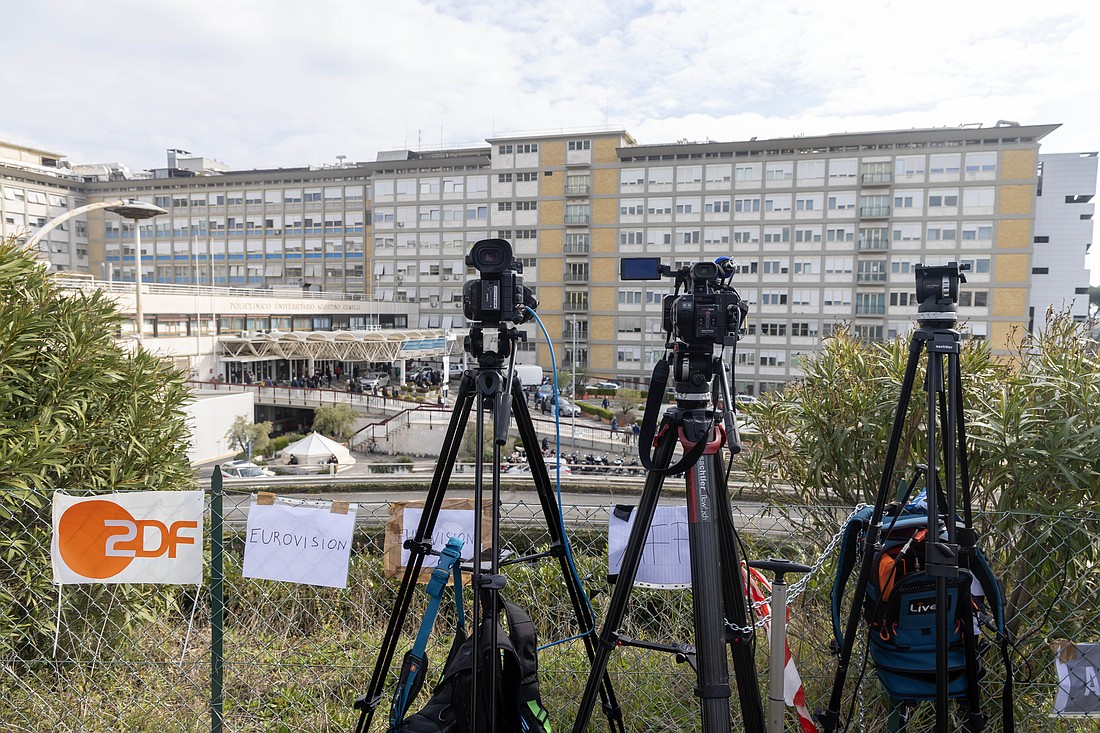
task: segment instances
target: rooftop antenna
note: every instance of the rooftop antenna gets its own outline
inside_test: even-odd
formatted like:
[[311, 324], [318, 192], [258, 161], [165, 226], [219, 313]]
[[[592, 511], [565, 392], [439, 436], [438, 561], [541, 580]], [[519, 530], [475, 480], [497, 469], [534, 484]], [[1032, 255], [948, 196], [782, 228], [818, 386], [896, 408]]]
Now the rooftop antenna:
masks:
[[338, 162], [338, 166], [342, 168], [343, 166], [344, 168], [344, 162], [347, 156], [345, 155], [337, 155], [336, 158]]

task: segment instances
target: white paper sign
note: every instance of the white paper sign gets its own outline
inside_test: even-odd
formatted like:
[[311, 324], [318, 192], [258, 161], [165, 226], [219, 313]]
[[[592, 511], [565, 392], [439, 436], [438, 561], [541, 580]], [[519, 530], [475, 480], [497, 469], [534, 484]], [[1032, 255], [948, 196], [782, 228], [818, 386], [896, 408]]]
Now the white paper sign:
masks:
[[[442, 550], [450, 537], [457, 537], [462, 540], [461, 561], [472, 561], [474, 553], [474, 530], [475, 514], [473, 510], [440, 509], [438, 513], [431, 540], [433, 549], [438, 552]], [[403, 511], [402, 524], [402, 535], [401, 566], [407, 566], [410, 556], [410, 551], [404, 548], [404, 541], [415, 538], [424, 508], [405, 507]], [[438, 555], [429, 555], [423, 558], [422, 568], [434, 568], [438, 561]]]
[[[690, 587], [691, 580], [687, 506], [657, 506], [645, 544], [635, 580], [635, 585], [670, 588]], [[609, 511], [609, 574], [618, 575], [636, 511], [634, 507], [619, 507], [618, 512], [613, 505]], [[624, 516], [626, 508], [630, 510], [629, 519]]]
[[143, 583], [196, 584], [202, 581], [204, 499], [202, 491], [140, 491], [79, 498], [56, 491], [53, 496], [52, 513], [53, 530], [51, 548], [54, 584], [87, 583]]
[[1081, 643], [1072, 645], [1072, 653], [1056, 657], [1056, 665], [1059, 681], [1059, 686], [1054, 706], [1054, 714], [1058, 716], [1077, 717], [1100, 717], [1100, 644]]
[[246, 577], [344, 589], [347, 585], [348, 568], [355, 521], [356, 504], [351, 504], [347, 514], [334, 513], [327, 507], [288, 504], [277, 501], [269, 505], [257, 505], [254, 500], [249, 509], [246, 531], [244, 561], [242, 575]]

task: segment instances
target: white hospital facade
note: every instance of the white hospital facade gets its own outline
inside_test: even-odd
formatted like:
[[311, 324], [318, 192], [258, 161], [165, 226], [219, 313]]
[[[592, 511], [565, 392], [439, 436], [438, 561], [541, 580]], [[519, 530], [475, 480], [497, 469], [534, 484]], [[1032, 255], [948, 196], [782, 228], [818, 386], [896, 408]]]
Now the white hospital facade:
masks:
[[[140, 223], [144, 283], [180, 287], [196, 285], [315, 293], [361, 303], [340, 313], [297, 312], [294, 299], [263, 312], [146, 313], [144, 333], [160, 338], [235, 335], [242, 332], [352, 330], [365, 328], [462, 329], [462, 282], [475, 275], [462, 261], [474, 241], [493, 236], [509, 240], [540, 303], [539, 314], [554, 341], [558, 365], [580, 364], [593, 377], [643, 381], [662, 352], [661, 303], [672, 282], [618, 282], [619, 258], [654, 255], [673, 266], [728, 255], [739, 264], [734, 284], [751, 306], [749, 332], [738, 347], [738, 391], [768, 390], [799, 376], [799, 359], [842, 323], [870, 341], [907, 333], [913, 322], [913, 265], [958, 261], [971, 264], [958, 309], [968, 333], [1000, 346], [1014, 328], [1040, 325], [1048, 307], [1069, 309], [1079, 319], [1087, 315], [1089, 278], [1084, 256], [1091, 241], [1097, 153], [1042, 155], [1040, 142], [1058, 126], [999, 124], [993, 127], [936, 128], [743, 141], [640, 145], [624, 130], [491, 138], [482, 146], [446, 150], [382, 152], [373, 161], [298, 168], [241, 170], [172, 150], [166, 168], [134, 175], [118, 165], [70, 165], [60, 153], [0, 141], [0, 211], [4, 235], [26, 232], [80, 204], [124, 198], [163, 206], [169, 213]], [[49, 235], [41, 246], [54, 267], [117, 282], [134, 280], [133, 223], [99, 210]], [[550, 355], [534, 326], [522, 360], [549, 367]]]

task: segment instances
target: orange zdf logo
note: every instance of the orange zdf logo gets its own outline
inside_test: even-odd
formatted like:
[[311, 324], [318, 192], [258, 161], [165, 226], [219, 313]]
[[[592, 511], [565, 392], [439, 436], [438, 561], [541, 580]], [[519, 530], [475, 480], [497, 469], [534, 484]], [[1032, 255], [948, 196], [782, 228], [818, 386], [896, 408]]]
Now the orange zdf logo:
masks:
[[135, 558], [176, 558], [178, 545], [195, 545], [199, 522], [183, 520], [167, 523], [151, 519], [136, 519], [124, 508], [110, 500], [91, 500], [75, 504], [64, 511], [57, 525], [58, 550], [65, 564], [73, 571], [85, 577], [102, 580], [113, 577], [125, 570]]

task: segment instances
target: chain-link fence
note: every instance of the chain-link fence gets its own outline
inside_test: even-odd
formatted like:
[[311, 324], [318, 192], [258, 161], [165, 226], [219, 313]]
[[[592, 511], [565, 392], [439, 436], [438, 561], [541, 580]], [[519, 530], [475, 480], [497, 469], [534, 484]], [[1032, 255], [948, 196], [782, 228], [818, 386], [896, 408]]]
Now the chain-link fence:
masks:
[[[2, 660], [0, 729], [11, 731], [202, 731], [212, 729], [212, 710], [220, 709], [225, 731], [350, 731], [358, 717], [351, 704], [366, 691], [401, 578], [385, 577], [383, 551], [388, 502], [359, 503], [347, 589], [329, 589], [241, 577], [248, 493], [226, 492], [223, 526], [208, 527], [208, 534], [223, 536], [224, 581], [218, 593], [208, 568], [203, 586], [52, 585], [50, 558], [50, 494], [41, 492], [0, 492], [2, 510], [0, 636]], [[980, 517], [982, 544], [1006, 585], [1009, 619], [1015, 634], [1017, 731], [1095, 730], [1096, 723], [1050, 718], [1057, 683], [1050, 640], [1100, 641], [1100, 572], [1097, 565], [1098, 515], [1042, 516], [1022, 512]], [[733, 514], [748, 557], [782, 557], [817, 566], [815, 573], [797, 590], [791, 606], [790, 639], [810, 707], [825, 707], [835, 671], [829, 598], [837, 558], [830, 545], [850, 510], [800, 506], [737, 505]], [[693, 670], [669, 654], [625, 647], [613, 653], [609, 670], [628, 730], [685, 731], [699, 729]], [[545, 560], [506, 566], [507, 597], [530, 611], [543, 644], [574, 635], [577, 626], [558, 562]], [[621, 632], [635, 638], [665, 643], [693, 641], [690, 591], [634, 588]], [[566, 498], [565, 515], [577, 570], [586, 585], [598, 625], [607, 606], [607, 506], [572, 506]], [[582, 643], [574, 641], [548, 647], [540, 653], [542, 695], [556, 731], [569, 730], [587, 679], [588, 660]], [[885, 703], [862, 649], [856, 647], [842, 711], [852, 730], [886, 731]], [[534, 501], [506, 501], [501, 510], [502, 545], [517, 556], [546, 549], [550, 538], [540, 506]], [[1000, 729], [999, 692], [1005, 669], [991, 649], [984, 657], [983, 701], [995, 731]], [[445, 602], [428, 653], [433, 665], [427, 689], [442, 667], [454, 625], [453, 609]], [[425, 603], [423, 589], [417, 591], [396, 657], [410, 645]], [[757, 631], [756, 667], [766, 703], [767, 641]], [[385, 700], [375, 716], [373, 730], [384, 730], [389, 706]], [[212, 593], [224, 604], [223, 618], [211, 614]], [[607, 729], [597, 708], [587, 730]], [[740, 719], [735, 692], [734, 721]]]

